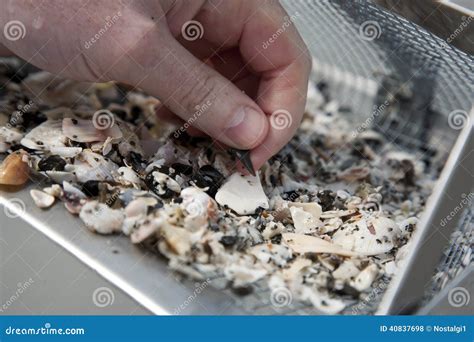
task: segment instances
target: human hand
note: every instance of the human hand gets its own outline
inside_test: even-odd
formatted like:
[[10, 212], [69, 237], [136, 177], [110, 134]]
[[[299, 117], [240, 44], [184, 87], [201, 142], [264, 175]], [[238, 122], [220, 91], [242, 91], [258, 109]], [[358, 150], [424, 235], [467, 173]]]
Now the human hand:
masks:
[[[229, 146], [240, 149], [251, 149], [252, 162], [257, 169], [269, 158], [280, 150], [293, 136], [302, 118], [306, 97], [307, 83], [311, 65], [308, 50], [284, 10], [277, 1], [259, 0], [193, 1], [179, 0], [141, 1], [122, 2], [111, 0], [96, 2], [73, 0], [49, 0], [42, 2], [19, 0], [14, 1], [0, 0], [2, 7], [9, 9], [0, 12], [0, 22], [2, 29], [15, 19], [25, 26], [25, 38], [13, 40], [4, 33], [1, 42], [11, 51], [34, 65], [60, 76], [85, 81], [118, 81], [135, 86], [160, 99], [166, 108], [158, 111], [160, 116], [169, 120], [176, 117], [192, 125], [191, 134], [200, 131]], [[192, 36], [191, 25], [196, 25], [198, 37]], [[207, 108], [197, 116], [196, 106]]]

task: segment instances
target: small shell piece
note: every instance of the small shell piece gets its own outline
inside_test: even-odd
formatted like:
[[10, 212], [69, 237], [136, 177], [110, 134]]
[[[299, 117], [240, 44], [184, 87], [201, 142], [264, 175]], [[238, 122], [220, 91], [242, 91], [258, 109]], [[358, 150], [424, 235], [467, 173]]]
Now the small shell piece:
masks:
[[271, 262], [280, 267], [285, 266], [287, 262], [292, 256], [291, 250], [287, 247], [282, 245], [269, 243], [267, 244], [262, 244], [256, 245], [250, 248], [249, 252], [253, 255], [260, 261], [264, 264]]
[[43, 191], [48, 194], [57, 198], [60, 198], [63, 194], [63, 192], [61, 186], [57, 184], [54, 184], [49, 187], [47, 187], [43, 188]]
[[290, 208], [293, 207], [301, 208], [302, 209], [306, 212], [310, 213], [315, 221], [319, 220], [321, 216], [322, 212], [322, 208], [321, 207], [318, 203], [314, 202], [307, 203], [293, 202], [289, 202], [288, 205]]
[[233, 263], [228, 266], [224, 269], [224, 273], [226, 278], [233, 281], [233, 286], [238, 287], [245, 286], [254, 282], [264, 277], [268, 273], [265, 269], [254, 267], [256, 266], [250, 267], [243, 263]]
[[164, 239], [165, 239], [168, 246], [172, 251], [174, 253], [178, 255], [183, 256], [191, 250], [192, 242], [192, 237], [191, 233], [186, 230], [186, 229], [170, 225], [171, 224], [164, 224], [161, 228], [160, 232]]
[[345, 249], [338, 245], [327, 241], [317, 237], [307, 235], [290, 233], [282, 234], [283, 239], [288, 246], [296, 253], [300, 254], [311, 253], [323, 253], [336, 254], [344, 256], [357, 256], [358, 254], [349, 250]]
[[117, 170], [118, 166], [113, 162], [101, 155], [93, 152], [89, 149], [84, 150], [76, 157], [73, 165], [66, 165], [65, 171], [74, 173], [78, 181], [84, 183], [89, 180], [108, 181], [114, 180], [113, 179], [112, 173]]
[[21, 150], [11, 154], [5, 158], [0, 166], [0, 184], [9, 185], [23, 185], [28, 181], [29, 177], [29, 167], [25, 159], [27, 156], [26, 152]]
[[36, 205], [40, 208], [47, 208], [51, 206], [54, 202], [55, 201], [55, 197], [45, 192], [38, 190], [34, 189], [30, 191], [30, 194], [34, 201]]
[[79, 153], [83, 152], [81, 147], [66, 147], [58, 146], [56, 147], [51, 147], [50, 150], [51, 154], [56, 155], [58, 155], [65, 158], [71, 158], [76, 157]]
[[120, 210], [116, 210], [112, 209], [105, 204], [101, 203], [97, 201], [90, 201], [85, 204], [81, 209], [79, 216], [85, 224], [89, 229], [100, 234], [110, 234], [120, 232], [124, 218], [124, 213]]
[[62, 131], [65, 136], [73, 141], [89, 143], [90, 142], [105, 141], [109, 136], [113, 139], [118, 139], [122, 137], [122, 133], [118, 125], [114, 124], [115, 120], [110, 117], [110, 126], [105, 129], [98, 129], [94, 124], [94, 119], [87, 120], [68, 118], [64, 118], [62, 122]]
[[50, 150], [51, 147], [66, 147], [67, 138], [63, 135], [61, 127], [61, 120], [47, 120], [38, 126], [34, 128], [21, 140], [21, 144], [26, 147], [30, 149], [37, 150]]
[[174, 179], [167, 175], [158, 171], [153, 171], [151, 175], [152, 177], [152, 182], [153, 190], [158, 196], [162, 196], [169, 197], [169, 194], [175, 192], [173, 193], [179, 194], [181, 190], [180, 185]]
[[183, 200], [181, 206], [187, 214], [185, 218], [185, 228], [194, 231], [208, 224], [208, 219], [214, 216], [217, 211], [217, 205], [213, 199], [205, 192], [198, 188], [194, 187], [187, 187], [181, 191], [181, 196]]
[[332, 236], [334, 243], [338, 244], [344, 248], [358, 253], [362, 255], [376, 255], [386, 253], [390, 251], [394, 247], [396, 238], [401, 232], [397, 224], [393, 221], [385, 217], [362, 217], [355, 221], [349, 221], [342, 225]]
[[361, 292], [369, 288], [377, 276], [379, 271], [378, 267], [376, 264], [372, 264], [368, 266], [358, 274], [354, 280], [350, 282], [350, 285], [354, 288]]
[[18, 131], [14, 128], [10, 128], [3, 126], [4, 127], [0, 127], [0, 152], [6, 152], [10, 146], [17, 143], [23, 138], [23, 134]]
[[140, 186], [141, 182], [140, 178], [138, 176], [135, 172], [135, 171], [128, 167], [120, 167], [116, 172], [119, 176], [115, 178], [120, 182], [120, 183], [127, 186], [131, 185], [135, 185]]
[[143, 241], [152, 236], [156, 234], [156, 233], [159, 229], [160, 225], [162, 225], [162, 220], [156, 219], [152, 219], [154, 220], [148, 220], [139, 226], [136, 230], [132, 232], [130, 236], [131, 240], [131, 242], [135, 244], [143, 242]]
[[338, 280], [347, 280], [351, 278], [352, 277], [354, 277], [360, 273], [360, 271], [357, 267], [354, 262], [350, 260], [346, 260], [332, 273], [333, 277]]
[[282, 272], [283, 278], [286, 280], [292, 280], [305, 268], [311, 266], [312, 262], [308, 259], [299, 257], [291, 263], [290, 267], [288, 269], [284, 269]]
[[288, 204], [295, 228], [295, 232], [301, 234], [314, 233], [321, 224], [319, 219], [322, 211], [320, 205], [316, 203], [293, 203], [291, 202]]
[[216, 194], [215, 198], [218, 203], [223, 206], [226, 205], [240, 215], [246, 215], [255, 213], [255, 210], [260, 207], [265, 209], [269, 209], [269, 203], [261, 185], [259, 176], [250, 176], [252, 175], [245, 176], [239, 173], [233, 173], [221, 187]]

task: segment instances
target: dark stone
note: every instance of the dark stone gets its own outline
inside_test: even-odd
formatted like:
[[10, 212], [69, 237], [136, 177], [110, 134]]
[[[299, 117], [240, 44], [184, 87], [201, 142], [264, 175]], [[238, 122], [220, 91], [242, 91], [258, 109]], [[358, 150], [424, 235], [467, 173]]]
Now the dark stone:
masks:
[[64, 168], [66, 164], [66, 161], [60, 157], [56, 155], [52, 155], [45, 158], [44, 158], [39, 161], [38, 166], [39, 170], [44, 171], [64, 171]]

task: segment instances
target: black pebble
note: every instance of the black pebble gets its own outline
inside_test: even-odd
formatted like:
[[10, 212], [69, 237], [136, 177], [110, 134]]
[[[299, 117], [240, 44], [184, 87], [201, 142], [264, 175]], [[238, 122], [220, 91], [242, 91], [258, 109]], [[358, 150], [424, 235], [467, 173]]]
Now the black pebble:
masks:
[[323, 190], [318, 193], [318, 198], [319, 198], [322, 209], [324, 211], [332, 210], [334, 206], [335, 194], [330, 190]]
[[96, 180], [89, 180], [82, 184], [82, 192], [83, 192], [87, 195], [93, 197], [95, 197], [99, 195], [99, 184], [100, 182]]
[[39, 170], [44, 171], [64, 171], [64, 168], [66, 164], [66, 161], [60, 157], [56, 155], [52, 155], [45, 158], [44, 158], [39, 161], [38, 166]]
[[237, 237], [235, 236], [223, 236], [220, 241], [224, 246], [228, 247], [234, 245], [237, 241]]
[[192, 179], [196, 184], [198, 186], [202, 188], [209, 187], [209, 189], [207, 192], [210, 196], [214, 197], [217, 191], [221, 185], [224, 179], [223, 175], [213, 167], [209, 165], [205, 165], [198, 170], [194, 175]]
[[175, 163], [171, 165], [171, 169], [172, 168], [177, 172], [175, 173], [182, 174], [188, 176], [189, 176], [192, 174], [193, 170], [192, 166], [180, 163]]

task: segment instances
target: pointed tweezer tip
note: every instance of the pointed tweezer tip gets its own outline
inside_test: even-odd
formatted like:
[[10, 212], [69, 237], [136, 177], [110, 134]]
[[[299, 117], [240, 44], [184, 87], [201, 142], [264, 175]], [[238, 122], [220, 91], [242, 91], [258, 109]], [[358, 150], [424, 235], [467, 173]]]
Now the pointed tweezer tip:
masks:
[[246, 169], [252, 176], [256, 176], [256, 173], [251, 160], [249, 151], [248, 150], [244, 150], [232, 149], [232, 150], [243, 165]]

